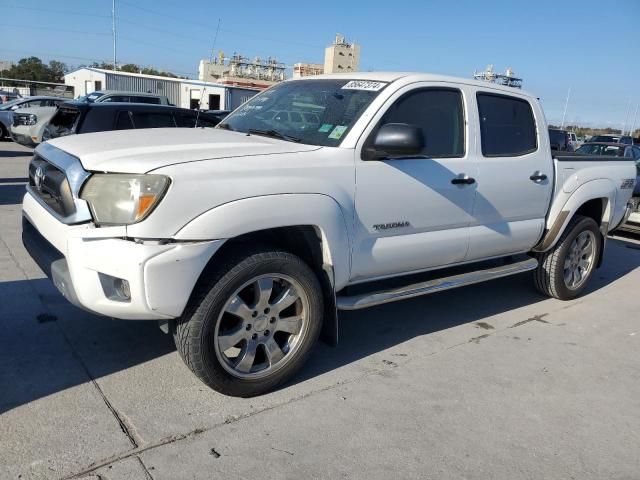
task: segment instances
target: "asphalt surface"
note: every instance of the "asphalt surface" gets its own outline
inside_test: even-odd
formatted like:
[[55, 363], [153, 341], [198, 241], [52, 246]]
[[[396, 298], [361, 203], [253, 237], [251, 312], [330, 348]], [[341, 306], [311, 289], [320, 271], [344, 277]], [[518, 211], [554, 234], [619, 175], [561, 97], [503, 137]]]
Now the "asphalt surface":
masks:
[[545, 298], [535, 292], [528, 274], [340, 316], [340, 343], [336, 349], [320, 343], [305, 370], [289, 384], [272, 394], [245, 400], [222, 396], [201, 384], [181, 362], [170, 337], [162, 333], [154, 322], [113, 320], [94, 316], [67, 304], [24, 251], [20, 238], [20, 209], [30, 151], [7, 141], [0, 143], [0, 429], [0, 479], [50, 478], [153, 479], [267, 478], [432, 479], [640, 479], [640, 241], [632, 236], [610, 238], [604, 267], [597, 271], [585, 297], [567, 303]]

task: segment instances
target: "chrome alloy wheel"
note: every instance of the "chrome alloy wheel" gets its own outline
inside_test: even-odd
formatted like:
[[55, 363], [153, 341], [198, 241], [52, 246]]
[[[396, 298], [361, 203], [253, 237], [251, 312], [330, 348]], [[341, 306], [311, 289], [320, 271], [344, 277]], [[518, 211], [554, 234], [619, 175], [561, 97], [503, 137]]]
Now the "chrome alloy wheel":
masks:
[[294, 357], [308, 329], [309, 299], [299, 282], [284, 274], [275, 273], [257, 276], [245, 283], [230, 296], [221, 312], [216, 325], [214, 338], [216, 355], [224, 369], [234, 376], [241, 378], [254, 379], [267, 376], [282, 368]]
[[594, 265], [596, 246], [596, 237], [592, 231], [587, 230], [580, 233], [571, 244], [566, 255], [564, 265], [564, 278], [565, 284], [569, 289], [574, 290], [582, 286], [588, 277]]

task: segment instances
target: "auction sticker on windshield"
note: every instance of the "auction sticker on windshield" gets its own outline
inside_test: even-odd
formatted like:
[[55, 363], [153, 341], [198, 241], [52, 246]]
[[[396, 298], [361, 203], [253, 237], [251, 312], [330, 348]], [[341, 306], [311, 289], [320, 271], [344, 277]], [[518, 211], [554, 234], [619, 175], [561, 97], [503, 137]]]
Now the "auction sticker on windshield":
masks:
[[345, 84], [342, 88], [343, 89], [357, 90], [378, 91], [385, 87], [387, 84], [386, 82], [382, 82], [361, 80], [352, 80]]
[[335, 127], [331, 133], [328, 138], [333, 139], [340, 139], [348, 127], [346, 126], [339, 125]]

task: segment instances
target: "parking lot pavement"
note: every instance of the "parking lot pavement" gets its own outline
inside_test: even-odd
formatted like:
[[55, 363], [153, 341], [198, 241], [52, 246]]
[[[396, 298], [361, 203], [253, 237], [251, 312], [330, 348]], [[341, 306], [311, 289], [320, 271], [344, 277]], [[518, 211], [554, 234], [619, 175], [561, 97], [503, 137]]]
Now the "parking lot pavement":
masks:
[[118, 321], [94, 316], [70, 306], [48, 282], [23, 249], [20, 239], [20, 205], [30, 151], [9, 142], [0, 142], [0, 400], [0, 478], [198, 479], [203, 478], [437, 478], [502, 479], [529, 478], [632, 479], [640, 473], [640, 301], [637, 293], [640, 282], [640, 242], [632, 237], [610, 238], [604, 267], [597, 271], [586, 296], [571, 302], [561, 302], [536, 295], [527, 274], [341, 316], [340, 343], [336, 349], [320, 343], [306, 368], [289, 384], [274, 393], [250, 400], [221, 396], [201, 384], [181, 362], [170, 337], [163, 335], [154, 322]]

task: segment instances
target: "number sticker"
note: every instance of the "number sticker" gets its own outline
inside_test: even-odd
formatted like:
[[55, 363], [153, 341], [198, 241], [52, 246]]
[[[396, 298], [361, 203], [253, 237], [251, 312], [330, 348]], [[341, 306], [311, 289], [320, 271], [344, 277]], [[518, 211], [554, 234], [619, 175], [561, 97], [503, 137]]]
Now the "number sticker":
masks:
[[385, 82], [372, 81], [362, 80], [352, 80], [343, 86], [342, 89], [359, 90], [374, 91], [378, 91], [385, 87], [388, 84]]

